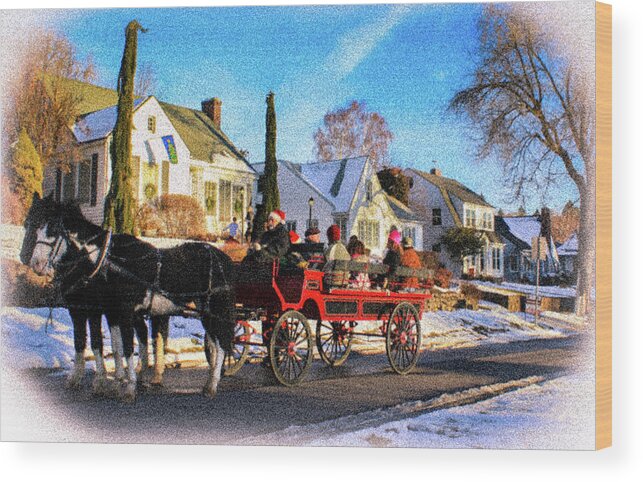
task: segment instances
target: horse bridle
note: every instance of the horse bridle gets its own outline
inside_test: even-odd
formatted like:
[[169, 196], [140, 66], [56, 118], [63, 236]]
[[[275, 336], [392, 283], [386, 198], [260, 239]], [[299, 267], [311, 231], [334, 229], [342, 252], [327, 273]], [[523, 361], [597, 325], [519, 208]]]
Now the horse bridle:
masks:
[[[64, 226], [60, 218], [57, 222], [61, 232], [54, 241], [50, 242], [42, 240], [37, 240], [34, 245], [34, 249], [39, 244], [43, 244], [51, 248], [47, 261], [46, 268], [50, 268], [54, 271], [59, 263], [55, 261], [60, 251], [63, 241], [69, 245], [71, 239], [70, 232]], [[96, 276], [104, 264], [111, 244], [112, 232], [111, 227], [107, 232], [103, 245], [101, 249], [101, 253], [91, 274], [85, 277], [85, 280], [88, 281]], [[101, 236], [104, 233], [102, 232], [84, 241], [78, 248], [81, 249], [93, 241]], [[79, 264], [79, 260], [72, 263], [71, 272], [73, 272], [74, 265]]]
[[[51, 247], [50, 251], [45, 268], [54, 270], [55, 268], [54, 262], [57, 257], [62, 246], [63, 242], [69, 243], [70, 240], [69, 231], [65, 229], [61, 219], [58, 220], [58, 225], [61, 229], [62, 233], [52, 242], [41, 240], [37, 240], [34, 244], [34, 251], [38, 244], [42, 244]], [[33, 256], [33, 250], [32, 252], [32, 258]]]

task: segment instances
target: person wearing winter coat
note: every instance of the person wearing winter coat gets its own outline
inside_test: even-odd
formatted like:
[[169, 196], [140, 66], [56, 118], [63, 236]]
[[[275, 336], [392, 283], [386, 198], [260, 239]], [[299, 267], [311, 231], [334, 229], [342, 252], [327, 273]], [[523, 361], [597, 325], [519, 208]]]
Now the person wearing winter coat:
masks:
[[272, 261], [286, 255], [290, 248], [290, 236], [285, 224], [285, 212], [278, 210], [273, 210], [268, 217], [267, 229], [261, 236], [260, 240], [251, 246], [252, 250], [247, 257], [256, 262], [265, 262]]
[[342, 261], [349, 262], [351, 258], [345, 246], [341, 241], [341, 231], [339, 226], [335, 224], [329, 227], [327, 231], [328, 243], [328, 247], [324, 253], [326, 263], [324, 266], [324, 283], [329, 287], [340, 287], [348, 285], [349, 275], [348, 271], [340, 266]]
[[[413, 246], [413, 240], [409, 237], [405, 237], [402, 242], [403, 252], [401, 258], [401, 265], [407, 267], [418, 269], [422, 268], [422, 264], [418, 255]], [[417, 277], [405, 277], [403, 281], [402, 287], [406, 289], [413, 290], [419, 288], [419, 282]]]

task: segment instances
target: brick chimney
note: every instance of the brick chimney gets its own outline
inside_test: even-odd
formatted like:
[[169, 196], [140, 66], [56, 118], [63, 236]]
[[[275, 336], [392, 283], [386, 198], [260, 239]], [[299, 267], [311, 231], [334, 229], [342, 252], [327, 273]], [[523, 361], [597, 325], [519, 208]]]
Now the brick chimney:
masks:
[[217, 129], [221, 129], [221, 111], [222, 101], [218, 98], [215, 97], [201, 102], [202, 112], [206, 114], [213, 122]]
[[441, 170], [437, 168], [433, 168], [430, 170], [430, 174], [438, 176], [442, 176]]

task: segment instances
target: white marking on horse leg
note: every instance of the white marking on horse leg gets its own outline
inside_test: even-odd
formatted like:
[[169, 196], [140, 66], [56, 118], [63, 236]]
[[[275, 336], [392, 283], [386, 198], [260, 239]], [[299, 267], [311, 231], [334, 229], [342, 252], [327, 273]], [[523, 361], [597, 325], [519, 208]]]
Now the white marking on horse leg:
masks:
[[127, 359], [127, 373], [128, 377], [125, 389], [124, 397], [125, 401], [133, 402], [135, 400], [136, 390], [137, 377], [136, 372], [136, 366], [133, 352]]
[[206, 344], [207, 342], [210, 350], [210, 369], [208, 381], [204, 389], [204, 394], [210, 398], [214, 398], [216, 394], [219, 382], [221, 378], [221, 372], [224, 361], [225, 354], [220, 345], [218, 340], [213, 341], [210, 337], [206, 335]]
[[125, 378], [125, 374], [123, 366], [123, 347], [121, 335], [121, 331], [119, 326], [111, 326], [110, 329], [112, 348], [113, 355], [114, 359], [115, 369], [115, 378], [118, 380], [122, 380]]
[[147, 340], [145, 340], [145, 343], [142, 342], [137, 332], [136, 336], [138, 343], [138, 355], [139, 353], [138, 362], [136, 368], [138, 373], [143, 373], [150, 367], [149, 360], [149, 356]]
[[155, 348], [155, 356], [154, 375], [151, 382], [154, 385], [161, 385], [162, 383], [163, 374], [165, 369], [165, 364], [164, 345], [162, 333], [161, 334], [160, 329], [154, 340]]
[[95, 348], [93, 351], [95, 357], [96, 371], [94, 376], [93, 389], [94, 393], [99, 394], [103, 393], [106, 385], [106, 371], [103, 357], [101, 351]]
[[75, 357], [74, 365], [70, 374], [68, 378], [67, 383], [68, 388], [78, 388], [84, 375], [85, 371], [85, 360], [83, 352], [76, 352]]

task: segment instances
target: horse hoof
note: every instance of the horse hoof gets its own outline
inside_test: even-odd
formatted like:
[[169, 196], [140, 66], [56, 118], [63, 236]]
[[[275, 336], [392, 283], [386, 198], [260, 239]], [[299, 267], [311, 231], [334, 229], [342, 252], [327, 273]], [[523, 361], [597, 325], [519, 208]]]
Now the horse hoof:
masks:
[[161, 386], [163, 385], [163, 381], [162, 376], [158, 375], [154, 375], [150, 382], [151, 385], [156, 386]]
[[74, 375], [67, 379], [66, 385], [67, 389], [74, 390], [80, 389], [82, 377], [81, 377]]
[[135, 401], [136, 395], [136, 387], [133, 383], [128, 383], [124, 385], [121, 397], [122, 400], [127, 403], [132, 403]]
[[93, 394], [99, 396], [104, 396], [107, 391], [107, 380], [104, 378], [98, 378], [96, 379], [95, 379], [92, 386]]
[[203, 390], [202, 392], [204, 396], [208, 397], [206, 398], [214, 399], [216, 396], [217, 390], [206, 386]]

